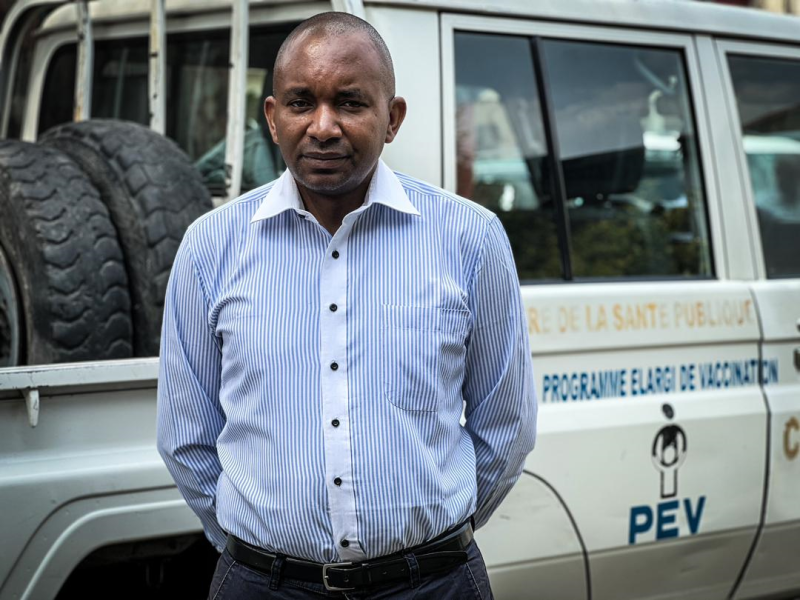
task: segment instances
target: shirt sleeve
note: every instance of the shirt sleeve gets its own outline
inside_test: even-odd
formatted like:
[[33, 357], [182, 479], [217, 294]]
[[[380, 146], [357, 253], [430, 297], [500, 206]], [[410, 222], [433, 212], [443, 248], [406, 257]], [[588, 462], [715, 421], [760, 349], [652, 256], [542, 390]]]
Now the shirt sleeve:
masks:
[[488, 226], [472, 282], [469, 305], [473, 318], [473, 327], [467, 346], [465, 377], [463, 392], [466, 403], [464, 427], [472, 438], [476, 455], [477, 501], [474, 523], [476, 528], [483, 526], [508, 493], [521, 474], [525, 458], [535, 445], [537, 404], [527, 328], [514, 261], [508, 239], [498, 219], [494, 217]]
[[201, 520], [207, 537], [220, 553], [226, 541], [226, 534], [219, 525], [216, 515], [216, 485], [222, 470], [215, 443], [226, 422], [219, 400], [221, 353], [218, 341], [207, 321], [208, 305], [196, 267], [187, 234], [179, 248], [172, 269], [166, 293], [160, 352], [157, 410], [157, 443], [159, 451], [186, 502]]

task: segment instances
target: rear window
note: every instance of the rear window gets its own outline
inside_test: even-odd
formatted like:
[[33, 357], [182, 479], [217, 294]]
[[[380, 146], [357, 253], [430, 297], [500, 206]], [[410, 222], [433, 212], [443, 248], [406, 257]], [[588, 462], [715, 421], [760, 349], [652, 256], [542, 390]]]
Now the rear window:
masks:
[[[167, 97], [166, 132], [194, 161], [211, 192], [219, 196], [225, 193], [225, 171], [224, 167], [230, 39], [227, 31], [169, 35], [167, 46]], [[270, 138], [262, 111], [263, 101], [272, 91], [272, 71], [280, 44], [292, 29], [292, 25], [275, 28], [258, 27], [251, 30], [246, 92], [245, 147], [243, 160], [242, 192], [257, 187], [278, 177], [285, 168], [279, 151]], [[92, 117], [119, 119], [149, 125], [148, 80], [148, 44], [147, 37], [96, 41], [92, 91]], [[76, 45], [71, 44], [59, 48], [51, 61], [46, 74], [39, 118], [39, 133], [73, 118], [73, 95], [76, 67]]]
[[38, 129], [39, 135], [56, 125], [73, 120], [77, 51], [76, 44], [68, 44], [59, 48], [50, 60], [44, 81], [42, 97], [39, 110]]

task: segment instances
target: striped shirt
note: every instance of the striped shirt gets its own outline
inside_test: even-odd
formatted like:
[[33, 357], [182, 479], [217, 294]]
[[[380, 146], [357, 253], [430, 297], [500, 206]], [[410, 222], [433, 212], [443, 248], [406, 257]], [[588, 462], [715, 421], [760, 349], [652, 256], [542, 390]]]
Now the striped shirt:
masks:
[[305, 209], [290, 173], [201, 217], [188, 229], [175, 258], [165, 302], [158, 390], [158, 447], [185, 500], [202, 521], [207, 537], [221, 551], [228, 532], [261, 548], [316, 562], [361, 561], [423, 543], [473, 515], [477, 528], [483, 525], [516, 481], [535, 439], [536, 407], [529, 343], [514, 262], [507, 238], [497, 218], [479, 205], [391, 170], [380, 161], [363, 205], [347, 215], [333, 236]]

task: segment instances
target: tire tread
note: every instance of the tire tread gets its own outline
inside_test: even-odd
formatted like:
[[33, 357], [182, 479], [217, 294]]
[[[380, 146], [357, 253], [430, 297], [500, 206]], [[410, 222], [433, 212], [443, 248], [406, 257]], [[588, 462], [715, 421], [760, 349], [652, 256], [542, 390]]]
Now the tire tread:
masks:
[[57, 150], [24, 142], [0, 140], [0, 203], [4, 224], [0, 225], [0, 243], [9, 256], [16, 273], [26, 327], [27, 363], [32, 364], [125, 358], [132, 356], [132, 328], [127, 280], [122, 255], [110, 217], [97, 192], [75, 164]]
[[108, 120], [92, 120], [56, 126], [44, 135], [42, 142], [69, 154], [81, 167], [100, 191], [119, 234], [130, 282], [133, 304], [135, 353], [139, 356], [152, 356], [158, 353], [161, 321], [168, 277], [178, 247], [187, 228], [193, 221], [213, 207], [209, 193], [187, 155], [172, 141], [136, 123]]

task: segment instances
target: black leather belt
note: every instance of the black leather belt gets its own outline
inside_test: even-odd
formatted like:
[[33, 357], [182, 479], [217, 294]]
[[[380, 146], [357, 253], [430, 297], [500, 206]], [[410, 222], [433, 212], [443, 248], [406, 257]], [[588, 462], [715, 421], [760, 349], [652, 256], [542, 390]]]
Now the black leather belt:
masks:
[[[468, 556], [465, 550], [473, 538], [473, 528], [469, 521], [428, 542], [394, 554], [359, 563], [317, 563], [289, 557], [285, 557], [281, 577], [323, 584], [326, 589], [332, 591], [351, 591], [363, 587], [398, 581], [409, 577], [408, 564], [403, 555], [413, 553], [419, 566], [420, 576], [449, 570], [467, 562]], [[241, 540], [229, 533], [226, 546], [233, 559], [255, 570], [269, 574], [277, 556]]]

